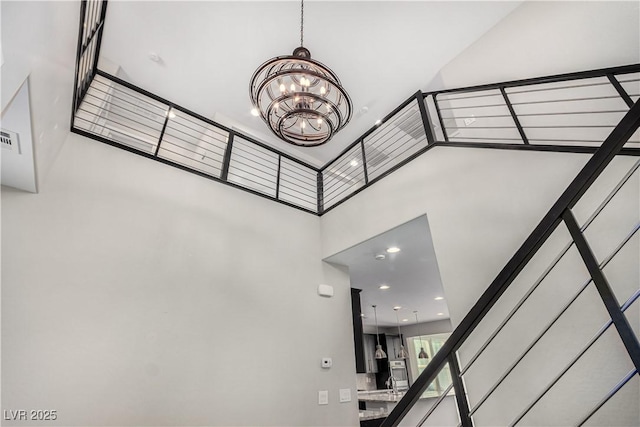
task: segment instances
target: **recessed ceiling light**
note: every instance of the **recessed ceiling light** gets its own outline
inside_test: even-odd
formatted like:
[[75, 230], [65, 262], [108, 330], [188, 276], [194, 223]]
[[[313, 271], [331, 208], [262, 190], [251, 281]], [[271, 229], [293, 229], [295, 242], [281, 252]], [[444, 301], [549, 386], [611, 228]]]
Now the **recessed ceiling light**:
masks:
[[375, 256], [375, 259], [378, 260], [383, 260], [387, 257], [383, 254], [379, 254]]
[[174, 119], [176, 116], [176, 114], [172, 111], [170, 111], [168, 115], [168, 116], [170, 119]]
[[258, 109], [257, 108], [253, 108], [251, 111], [251, 114], [256, 117], [260, 115], [260, 113]]
[[350, 163], [351, 166], [354, 167], [358, 166], [359, 163], [358, 162], [356, 159], [353, 159]]
[[362, 313], [359, 315], [363, 318], [365, 318], [366, 317], [364, 313]]
[[439, 316], [443, 316], [445, 314], [441, 312], [436, 314]]
[[375, 125], [379, 125], [383, 122], [379, 119], [375, 121]]
[[435, 297], [434, 300], [439, 301], [439, 300], [443, 300], [444, 298], [445, 297], [437, 296], [439, 297]]
[[158, 63], [160, 63], [162, 60], [158, 53], [152, 51], [151, 53], [150, 51], [148, 56], [151, 61]]
[[401, 251], [401, 249], [397, 247], [390, 247], [386, 249], [387, 254], [388, 253], [396, 253]]
[[402, 322], [407, 322], [410, 320], [408, 319], [404, 318], [406, 319], [402, 319]]
[[398, 310], [402, 308], [401, 306], [394, 306], [393, 308], [394, 310]]
[[390, 286], [385, 284], [384, 285], [380, 285], [379, 288], [379, 289], [384, 290], [386, 290], [390, 288]]

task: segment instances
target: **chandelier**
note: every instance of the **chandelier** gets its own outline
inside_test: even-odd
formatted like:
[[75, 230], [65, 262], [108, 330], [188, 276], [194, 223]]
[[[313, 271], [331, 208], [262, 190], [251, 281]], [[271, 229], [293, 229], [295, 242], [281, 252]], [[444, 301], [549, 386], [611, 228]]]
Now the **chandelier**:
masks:
[[303, 47], [304, 0], [301, 0], [300, 46], [293, 51], [292, 55], [275, 57], [261, 65], [252, 76], [250, 84], [250, 93], [255, 115], [259, 115], [277, 136], [284, 141], [295, 145], [307, 147], [317, 146], [327, 142], [350, 121], [352, 113], [352, 104], [349, 96], [342, 86], [336, 74], [322, 63], [312, 59], [309, 50]]

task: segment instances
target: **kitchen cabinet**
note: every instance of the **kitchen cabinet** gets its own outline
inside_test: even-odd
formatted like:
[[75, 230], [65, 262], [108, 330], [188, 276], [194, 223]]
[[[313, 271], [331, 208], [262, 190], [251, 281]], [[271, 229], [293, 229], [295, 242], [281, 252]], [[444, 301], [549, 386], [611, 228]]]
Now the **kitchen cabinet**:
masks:
[[364, 334], [364, 354], [366, 373], [378, 373], [378, 364], [375, 358], [375, 352], [376, 340], [375, 335], [369, 334]]
[[362, 319], [361, 314], [360, 289], [351, 288], [352, 318], [353, 331], [355, 355], [356, 369], [356, 373], [364, 373], [368, 372], [366, 365], [364, 348], [363, 331]]

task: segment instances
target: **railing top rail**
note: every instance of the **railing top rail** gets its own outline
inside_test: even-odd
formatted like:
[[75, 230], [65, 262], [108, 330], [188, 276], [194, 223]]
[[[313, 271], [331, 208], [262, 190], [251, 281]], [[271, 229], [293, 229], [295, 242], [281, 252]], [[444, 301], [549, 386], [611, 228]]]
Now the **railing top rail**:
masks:
[[608, 75], [627, 74], [636, 72], [640, 72], [640, 64], [631, 64], [629, 65], [620, 66], [577, 72], [567, 73], [541, 77], [515, 80], [497, 83], [484, 84], [458, 88], [433, 91], [427, 92], [423, 92], [424, 97], [431, 95], [447, 94], [471, 92], [487, 90], [550, 83], [600, 77], [604, 77]]
[[636, 102], [578, 174], [525, 241], [516, 252], [474, 305], [429, 364], [419, 376], [403, 398], [396, 406], [382, 424], [383, 427], [396, 426], [418, 400], [423, 392], [434, 379], [450, 355], [460, 347], [521, 271], [553, 232], [562, 220], [561, 216], [566, 209], [572, 208], [619, 151], [626, 142], [640, 126], [640, 102]]

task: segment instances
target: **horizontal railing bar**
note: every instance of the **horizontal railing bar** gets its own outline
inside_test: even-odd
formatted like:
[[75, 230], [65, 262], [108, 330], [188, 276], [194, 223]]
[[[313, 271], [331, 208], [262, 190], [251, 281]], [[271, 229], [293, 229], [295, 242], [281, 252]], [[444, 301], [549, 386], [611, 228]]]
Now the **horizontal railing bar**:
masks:
[[160, 111], [156, 111], [148, 110], [143, 106], [135, 104], [128, 100], [114, 96], [113, 94], [93, 86], [94, 90], [98, 91], [105, 94], [121, 100], [137, 107], [150, 113], [159, 115], [163, 117], [166, 116], [166, 112], [169, 108], [171, 104], [158, 105], [144, 98], [154, 99], [147, 97], [140, 97], [140, 95], [144, 95], [131, 90], [132, 92], [126, 91], [119, 87], [117, 82], [110, 82], [116, 84], [111, 85], [100, 79], [109, 80], [104, 78], [101, 73], [97, 73], [98, 79], [94, 79], [96, 83], [101, 84], [112, 90], [145, 104]]
[[[547, 126], [537, 125], [533, 125], [529, 126], [523, 125], [522, 128], [529, 129], [547, 129], [566, 128], [570, 129], [581, 128], [614, 128], [615, 124], [610, 125], [551, 125]], [[451, 127], [447, 126], [447, 129], [467, 129], [471, 130], [478, 129], [518, 129], [513, 126], [475, 126], [455, 127]]]
[[[348, 163], [352, 160], [354, 156], [360, 158], [361, 154], [359, 150], [359, 146], [355, 146], [351, 151], [344, 153], [343, 157], [335, 160], [335, 162], [330, 165], [328, 169], [335, 171], [336, 170], [340, 170]], [[321, 171], [324, 172], [325, 170]]]
[[87, 38], [84, 44], [82, 45], [81, 50], [81, 54], [84, 54], [89, 46], [93, 41], [93, 38], [102, 27], [104, 23], [104, 21], [100, 21], [97, 26], [94, 26], [94, 28], [95, 29], [91, 30], [91, 33]]
[[274, 191], [275, 189], [276, 171], [274, 170], [272, 176], [268, 174], [263, 172], [263, 176], [253, 172], [262, 172], [261, 170], [253, 168], [242, 168], [237, 166], [237, 164], [247, 166], [246, 164], [239, 161], [232, 161], [230, 165], [229, 171], [230, 175], [232, 172], [237, 176], [243, 176], [239, 173], [251, 175], [258, 179], [263, 180], [267, 182], [271, 182], [269, 178], [273, 178]]
[[[206, 166], [211, 168], [220, 170], [221, 172], [221, 165], [220, 167], [204, 162], [201, 160], [196, 159], [166, 148], [166, 144], [161, 144], [160, 151], [159, 150], [158, 156], [161, 156], [163, 151], [171, 153], [178, 156], [183, 157], [193, 162], [199, 163]], [[169, 159], [170, 158], [166, 155], [162, 157]], [[174, 145], [175, 144], [168, 143], [166, 143], [170, 145]]]
[[[412, 114], [408, 114], [400, 120], [396, 120], [390, 121], [383, 125], [379, 125], [378, 132], [371, 133], [368, 138], [363, 138], [364, 144], [375, 145], [376, 141], [384, 140], [388, 139], [389, 132], [393, 131], [397, 132], [403, 130], [399, 127], [412, 119], [420, 121], [415, 121], [414, 129], [416, 129], [423, 125], [419, 113], [418, 109]], [[421, 132], [424, 133], [424, 130]]]
[[[384, 140], [375, 140], [376, 143], [370, 142], [364, 142], [365, 146], [365, 150], [370, 151], [376, 149], [381, 152], [385, 152], [382, 147], [392, 139], [394, 143], [401, 141], [405, 138], [415, 139], [410, 134], [405, 132], [398, 128], [391, 136]], [[421, 132], [422, 138], [415, 141], [426, 140], [426, 136]], [[395, 136], [401, 133], [401, 136], [397, 138]], [[388, 146], [383, 148], [388, 148], [389, 144]]]
[[293, 165], [289, 164], [283, 163], [283, 169], [289, 171], [293, 173], [298, 173], [306, 175], [306, 176], [309, 180], [313, 181], [313, 185], [315, 186], [317, 182], [317, 173], [312, 171], [310, 171], [299, 166], [294, 164]]
[[[498, 334], [534, 291], [571, 247], [574, 243], [571, 241], [566, 245], [529, 290], [514, 307], [490, 337], [485, 342], [460, 373], [462, 376], [468, 370]], [[640, 165], [640, 161], [637, 161], [610, 192], [600, 205], [594, 210], [590, 216], [580, 228], [581, 232], [586, 231], [591, 224], [636, 171]], [[621, 244], [618, 249], [613, 251], [602, 263], [601, 269], [617, 254], [620, 249], [633, 235], [638, 229], [640, 222]]]
[[283, 183], [281, 180], [280, 185], [281, 188], [286, 188], [292, 191], [294, 191], [302, 195], [308, 196], [314, 198], [314, 200], [317, 196], [316, 192], [311, 190], [308, 188], [297, 186], [299, 187], [293, 187], [289, 185], [285, 185], [288, 183], [286, 182]]
[[[324, 186], [324, 194], [326, 195], [330, 192], [327, 190], [333, 189], [337, 185], [343, 185], [348, 184], [342, 180], [354, 181], [355, 179], [357, 182], [359, 176], [364, 175], [364, 169], [360, 167], [357, 167], [353, 169], [343, 169], [345, 170], [327, 172], [333, 174], [333, 176], [329, 175], [330, 176], [324, 178], [326, 182], [331, 179], [335, 179], [337, 181], [330, 184]], [[354, 173], [347, 173], [352, 171]]]
[[[592, 338], [570, 362], [562, 369], [559, 372], [556, 376], [543, 390], [530, 405], [526, 407], [524, 411], [520, 413], [516, 419], [509, 424], [510, 427], [515, 426], [539, 401], [570, 369], [608, 329], [614, 323], [610, 318], [598, 331]], [[640, 289], [629, 298], [621, 308], [623, 312], [640, 297]]]
[[550, 103], [567, 102], [588, 101], [592, 100], [615, 99], [619, 99], [619, 95], [613, 95], [609, 96], [586, 97], [578, 98], [556, 99], [551, 100], [533, 101], [529, 101], [515, 102], [511, 105], [533, 105]]
[[192, 145], [194, 145], [187, 142], [179, 140], [178, 141], [174, 141], [172, 136], [165, 133], [161, 141], [162, 145], [166, 144], [170, 144], [183, 150], [187, 152], [192, 153], [199, 156], [211, 159], [219, 158], [221, 164], [222, 162], [223, 154], [218, 152], [208, 150], [204, 148], [197, 146], [195, 146], [205, 152], [194, 151], [183, 146], [181, 143], [186, 143]]
[[[120, 133], [126, 132], [121, 129], [117, 129], [112, 127], [110, 127], [105, 124], [101, 124], [99, 125], [95, 123], [80, 116], [76, 116], [75, 118], [86, 122], [101, 128]], [[157, 142], [151, 142], [140, 139], [138, 139], [134, 136], [128, 135], [131, 139], [134, 139], [137, 143], [144, 144], [148, 145], [154, 148], [157, 146]], [[123, 143], [116, 142], [120, 145], [127, 145]], [[84, 131], [91, 133], [88, 129]], [[157, 138], [154, 139], [157, 141]], [[83, 130], [85, 129], [79, 128]], [[102, 135], [97, 135], [100, 136]]]
[[552, 262], [518, 302], [496, 329], [475, 354], [460, 372], [461, 376], [465, 374], [473, 365], [476, 360], [483, 354], [485, 350], [511, 319], [528, 299], [531, 295], [559, 262], [572, 246], [573, 242], [569, 242], [560, 252]]
[[[579, 289], [577, 293], [566, 303], [562, 309], [552, 320], [536, 337], [520, 356], [503, 374], [495, 385], [491, 388], [489, 390], [470, 412], [472, 416], [486, 400], [513, 370], [528, 353], [555, 323], [577, 299], [592, 281], [590, 277]], [[608, 263], [624, 246], [628, 242], [638, 229], [638, 225], [631, 231], [607, 258], [606, 262], [600, 263], [599, 268], [603, 269]]]
[[297, 200], [300, 200], [310, 204], [315, 204], [317, 200], [315, 195], [310, 195], [299, 192], [299, 191], [286, 186], [281, 186], [279, 192], [280, 190], [280, 195], [285, 194]]
[[330, 203], [345, 192], [352, 191], [353, 187], [359, 184], [364, 185], [364, 176], [363, 173], [361, 179], [357, 179], [355, 183], [351, 185], [346, 185], [341, 187], [337, 187], [334, 191], [328, 193], [324, 192], [324, 198], [326, 203]]
[[[87, 101], [86, 96], [81, 105], [81, 107], [86, 104], [97, 108], [101, 111], [105, 111], [106, 113], [116, 115], [134, 123], [138, 124], [144, 127], [154, 130], [160, 130], [150, 125], [134, 120], [131, 115], [124, 115], [117, 113], [111, 109], [107, 109], [101, 106], [92, 103]], [[133, 117], [140, 118], [148, 120], [159, 128], [162, 128], [163, 122], [158, 122], [137, 114], [125, 108], [115, 105], [115, 108], [122, 110], [126, 112], [134, 113]], [[108, 120], [104, 117], [101, 117], [97, 112], [91, 112], [87, 110], [82, 110], [97, 117]], [[87, 93], [88, 96], [92, 96], [91, 94]]]
[[[302, 183], [303, 184], [305, 184], [310, 187], [313, 187], [315, 191], [317, 186], [315, 181], [313, 181], [309, 178], [302, 176], [298, 176], [289, 174], [290, 171], [286, 169], [282, 168], [281, 167], [280, 174], [281, 176], [285, 176]], [[296, 173], [295, 171], [291, 171], [292, 173]], [[303, 186], [305, 185], [300, 185]]]
[[560, 74], [549, 76], [515, 80], [504, 82], [487, 84], [444, 90], [429, 92], [425, 92], [425, 95], [437, 94], [454, 93], [471, 92], [483, 90], [495, 89], [501, 87], [513, 87], [526, 86], [538, 84], [560, 82], [606, 76], [608, 74], [627, 74], [640, 71], [640, 64], [632, 64], [630, 65], [620, 66], [586, 71]]
[[615, 385], [613, 389], [609, 391], [609, 392], [582, 421], [578, 423], [578, 427], [580, 427], [586, 423], [608, 400], [612, 397], [632, 378], [636, 375], [638, 371], [636, 369], [632, 369], [619, 383]]
[[395, 149], [394, 149], [392, 153], [398, 149], [403, 147], [407, 147], [395, 156], [393, 157], [389, 156], [389, 158], [374, 167], [369, 168], [369, 174], [373, 174], [379, 170], [384, 166], [385, 167], [391, 162], [395, 161], [403, 155], [409, 151], [415, 148], [420, 146], [420, 142], [410, 145], [405, 144], [401, 145]]
[[[169, 136], [177, 140], [196, 147], [201, 148], [210, 152], [218, 153], [219, 152], [224, 152], [228, 141], [213, 139], [214, 142], [208, 141], [204, 139], [200, 139], [196, 137], [174, 128], [167, 126], [165, 133], [165, 137]], [[176, 134], [179, 133], [193, 139], [198, 142], [192, 142], [187, 139]], [[169, 130], [174, 131], [169, 133]]]
[[[597, 114], [620, 113], [625, 113], [629, 110], [599, 110], [595, 111], [569, 112], [561, 112], [539, 113], [519, 113], [517, 117], [529, 117], [552, 116], [577, 115], [580, 114]], [[492, 118], [511, 117], [511, 115], [501, 115], [482, 115], [460, 116], [444, 117], [443, 115], [443, 120], [463, 119], [468, 118], [480, 119], [485, 118]]]
[[493, 393], [502, 383], [511, 372], [513, 371], [529, 352], [551, 328], [577, 299], [587, 287], [591, 283], [592, 279], [590, 278], [582, 284], [578, 290], [569, 301], [565, 304], [561, 310], [542, 330], [520, 355], [500, 377], [498, 380], [479, 401], [474, 408], [470, 410], [470, 415], [473, 415], [481, 406]]
[[370, 155], [374, 155], [373, 150], [377, 150], [381, 154], [391, 157], [391, 153], [393, 153], [397, 148], [397, 147], [392, 150], [388, 150], [392, 147], [398, 145], [405, 145], [411, 143], [413, 140], [413, 145], [427, 142], [426, 141], [426, 136], [419, 139], [416, 139], [407, 134], [406, 134], [399, 137], [400, 138], [395, 138], [384, 147], [382, 147], [382, 144], [374, 146], [365, 146], [365, 151]]
[[245, 140], [261, 147], [271, 152], [281, 156], [310, 169], [318, 171], [318, 168], [296, 158], [286, 153], [277, 150], [247, 135], [242, 134], [232, 129], [176, 104], [170, 102], [164, 99], [115, 76], [109, 74], [99, 69], [95, 72], [101, 76], [116, 83], [120, 84], [132, 90], [142, 94], [161, 103], [170, 105], [175, 109], [218, 128], [238, 136]]
[[[277, 170], [277, 162], [273, 163], [265, 159], [267, 163], [263, 163], [257, 160], [263, 160], [261, 158], [255, 159], [248, 157], [242, 154], [251, 154], [236, 148], [238, 147], [236, 146], [235, 142], [232, 151], [232, 159], [235, 157], [239, 157], [257, 165], [263, 166], [269, 170], [273, 170], [273, 171]], [[259, 169], [254, 166], [247, 164], [249, 166], [255, 169]]]
[[[246, 181], [251, 182], [255, 184], [259, 187], [262, 187], [269, 191], [262, 191], [266, 194], [270, 194], [272, 191], [275, 195], [276, 188], [275, 190], [275, 182], [273, 182], [273, 187], [261, 182], [254, 180], [243, 175], [239, 175], [234, 172], [230, 170], [228, 176], [234, 176], [240, 180], [235, 182], [241, 186], [240, 181]], [[261, 190], [255, 187], [250, 187], [257, 191]], [[231, 179], [230, 182], [234, 182]], [[273, 196], [275, 200], [275, 196]]]
[[[453, 98], [444, 98], [440, 97], [438, 102], [445, 102], [461, 100], [466, 99], [483, 98], [497, 96], [501, 98], [499, 99], [502, 99], [501, 94], [500, 92], [497, 93], [481, 94], [465, 96], [461, 96]], [[494, 90], [499, 90], [499, 88], [494, 88], [496, 89], [489, 89], [481, 92], [488, 92]], [[449, 94], [443, 93], [442, 92], [441, 96], [446, 96]]]
[[449, 107], [440, 107], [441, 112], [442, 111], [451, 110], [457, 110], [475, 108], [480, 108], [499, 107], [503, 107], [507, 108], [506, 104], [502, 103], [500, 104], [493, 104], [477, 105], [469, 106]]
[[[528, 151], [526, 150], [540, 151], [559, 152], [585, 154], [592, 154], [598, 150], [599, 146], [556, 145], [534, 144], [527, 145], [520, 143], [521, 144], [498, 143], [476, 142], [450, 141], [451, 142], [439, 141], [433, 145], [438, 146], [460, 148], [477, 148]], [[640, 148], [622, 148], [619, 154], [627, 156], [640, 156]]]
[[[359, 174], [354, 174], [353, 176], [340, 178], [334, 177], [335, 181], [329, 186], [327, 186], [323, 192], [325, 200], [326, 202], [332, 198], [328, 196], [335, 193], [335, 191], [344, 192], [344, 187], [350, 188], [359, 182], [363, 181], [364, 175], [363, 169]], [[324, 182], [328, 181], [326, 178]], [[332, 191], [328, 191], [329, 188]]]
[[352, 149], [359, 144], [361, 140], [367, 137], [403, 109], [408, 106], [411, 102], [416, 100], [415, 95], [412, 95], [402, 103], [383, 118], [381, 120], [380, 124], [373, 126], [356, 140], [350, 144], [336, 156], [336, 158], [331, 160], [319, 169], [320, 173], [328, 167], [337, 159], [347, 152]]
[[[555, 90], [560, 90], [577, 88], [599, 86], [604, 86], [609, 85], [609, 81], [605, 82], [595, 82], [591, 83], [562, 86], [545, 88], [541, 88], [517, 91], [508, 91], [508, 95], [515, 94], [528, 93], [537, 92], [541, 92]], [[606, 77], [605, 75], [600, 77]]]
[[426, 421], [428, 418], [435, 410], [438, 406], [444, 399], [446, 397], [453, 387], [453, 381], [442, 393], [439, 397], [422, 419], [418, 422], [417, 427], [421, 427]]
[[630, 79], [626, 80], [618, 79], [619, 82], [622, 83], [635, 82], [640, 81], [640, 78], [633, 78], [635, 79]]
[[[104, 122], [110, 123], [126, 128], [130, 129], [136, 132], [136, 133], [148, 136], [158, 141], [160, 135], [160, 131], [158, 128], [158, 134], [156, 135], [151, 134], [142, 131], [136, 128], [129, 126], [118, 121], [110, 118], [103, 118]], [[88, 111], [81, 108], [77, 111], [80, 111], [86, 113], [95, 117], [100, 118], [100, 117], [91, 112]], [[103, 126], [101, 125], [90, 121], [80, 116], [76, 117], [82, 119], [88, 122], [95, 124], [97, 126]], [[109, 129], [118, 131], [117, 129], [109, 128]]]

